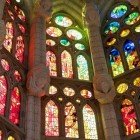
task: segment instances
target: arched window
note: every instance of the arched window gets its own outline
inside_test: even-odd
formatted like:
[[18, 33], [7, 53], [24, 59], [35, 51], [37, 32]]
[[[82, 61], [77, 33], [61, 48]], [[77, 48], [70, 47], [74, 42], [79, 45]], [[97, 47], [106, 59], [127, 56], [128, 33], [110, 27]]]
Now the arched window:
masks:
[[96, 122], [95, 115], [91, 107], [87, 104], [86, 104], [83, 109], [83, 116], [84, 124], [85, 138], [88, 139], [98, 139], [97, 131]]
[[47, 103], [47, 104], [45, 108], [45, 135], [48, 136], [59, 136], [59, 130], [58, 125], [59, 127], [58, 122], [58, 109], [55, 103], [51, 100]]

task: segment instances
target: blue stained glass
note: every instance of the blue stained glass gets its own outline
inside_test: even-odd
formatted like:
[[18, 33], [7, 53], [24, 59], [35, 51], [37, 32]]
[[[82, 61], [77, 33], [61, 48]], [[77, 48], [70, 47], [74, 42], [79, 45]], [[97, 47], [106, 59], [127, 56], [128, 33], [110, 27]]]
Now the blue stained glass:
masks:
[[135, 46], [133, 41], [129, 40], [126, 40], [124, 44], [124, 51], [127, 51], [129, 53], [133, 50], [135, 50]]

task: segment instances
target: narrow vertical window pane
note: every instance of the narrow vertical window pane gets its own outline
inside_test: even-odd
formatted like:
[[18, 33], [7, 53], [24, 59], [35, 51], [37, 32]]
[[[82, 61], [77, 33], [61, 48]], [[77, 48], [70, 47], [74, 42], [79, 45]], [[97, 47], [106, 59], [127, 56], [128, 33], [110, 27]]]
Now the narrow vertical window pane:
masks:
[[0, 115], [4, 115], [5, 107], [6, 100], [7, 88], [7, 84], [6, 80], [4, 76], [0, 76]]
[[13, 32], [14, 32], [13, 25], [11, 22], [7, 22], [6, 25], [6, 33], [5, 40], [3, 44], [6, 49], [10, 52], [11, 52], [12, 46]]
[[70, 54], [69, 54], [66, 50], [62, 52], [61, 57], [62, 71], [62, 77], [67, 78], [73, 78], [73, 71], [72, 62], [72, 58]]
[[77, 58], [77, 64], [78, 74], [78, 78], [81, 80], [89, 80], [89, 76], [88, 65], [87, 61], [83, 55], [79, 55]]
[[57, 72], [56, 63], [56, 57], [54, 53], [50, 51], [49, 50], [46, 54], [46, 65], [49, 66], [50, 74], [52, 76], [57, 76]]
[[137, 52], [135, 48], [134, 42], [130, 40], [126, 40], [124, 44], [124, 50], [126, 58], [129, 68], [130, 69], [132, 69], [138, 66], [140, 66], [140, 62]]
[[21, 102], [21, 98], [19, 90], [17, 87], [14, 87], [13, 91], [12, 89], [11, 98], [10, 110], [9, 119], [10, 121], [15, 124], [18, 125], [20, 120], [19, 121], [20, 117], [20, 112]]
[[58, 120], [58, 109], [54, 102], [52, 100], [48, 102], [45, 108], [45, 135], [48, 136], [59, 136]]
[[2, 140], [2, 131], [0, 129], [0, 140]]
[[119, 51], [116, 49], [112, 49], [114, 50], [111, 50], [109, 57], [110, 63], [112, 70], [113, 76], [117, 76], [123, 73], [124, 71], [124, 69], [121, 58]]
[[78, 126], [77, 115], [75, 107], [71, 104], [73, 103], [70, 103], [70, 102], [66, 104], [65, 109], [65, 131], [66, 137], [74, 138], [78, 138], [79, 136], [78, 130]]
[[85, 138], [88, 139], [98, 139], [97, 130], [96, 126], [96, 122], [94, 113], [92, 109], [89, 105], [85, 105], [83, 109], [83, 118], [84, 122], [83, 120], [84, 124]]

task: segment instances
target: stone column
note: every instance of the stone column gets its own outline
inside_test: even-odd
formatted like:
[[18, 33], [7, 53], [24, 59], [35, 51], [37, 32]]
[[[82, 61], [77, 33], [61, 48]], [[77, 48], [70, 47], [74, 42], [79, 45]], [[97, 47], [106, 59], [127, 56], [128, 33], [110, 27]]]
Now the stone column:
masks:
[[100, 104], [101, 114], [103, 126], [105, 137], [106, 140], [120, 140], [120, 136], [117, 121], [115, 111], [113, 105], [113, 100], [116, 94], [115, 95], [115, 90], [113, 81], [109, 74], [108, 75], [108, 71], [104, 54], [101, 36], [100, 33], [100, 16], [98, 12], [98, 10], [92, 2], [91, 0], [86, 0], [86, 12], [85, 16], [87, 24], [89, 30], [90, 46], [91, 51], [93, 60], [94, 70], [94, 77], [93, 82], [95, 98], [99, 101]]
[[5, 0], [0, 0], [0, 50], [2, 48], [2, 44], [5, 38], [6, 30], [6, 29], [3, 19], [2, 21], [4, 7], [5, 5]]
[[[48, 93], [50, 80], [49, 71], [49, 70], [46, 66], [46, 20], [50, 11], [45, 9], [47, 7], [48, 9], [48, 6], [46, 6], [48, 2], [48, 1], [44, 3], [44, 0], [43, 0], [36, 6], [35, 7], [35, 12], [32, 19], [30, 35], [30, 39], [29, 56], [29, 71], [27, 77], [27, 81], [26, 85], [29, 93], [27, 105], [27, 117], [26, 136], [26, 140], [41, 140], [41, 97]], [[46, 12], [47, 10], [47, 14]]]

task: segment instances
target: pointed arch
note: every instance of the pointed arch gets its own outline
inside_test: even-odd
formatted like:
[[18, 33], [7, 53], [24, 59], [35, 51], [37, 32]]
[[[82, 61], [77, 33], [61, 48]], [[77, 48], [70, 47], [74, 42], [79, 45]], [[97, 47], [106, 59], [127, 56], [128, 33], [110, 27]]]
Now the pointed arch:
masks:
[[77, 67], [78, 75], [78, 79], [83, 80], [89, 80], [89, 74], [88, 63], [86, 59], [83, 55], [78, 55], [77, 58]]
[[109, 58], [110, 63], [112, 70], [113, 76], [117, 76], [123, 73], [124, 71], [124, 69], [120, 54], [118, 50], [117, 49], [113, 49], [110, 51]]
[[21, 101], [21, 97], [20, 92], [18, 87], [14, 87], [13, 91], [12, 89], [11, 98], [10, 111], [9, 116], [9, 120], [13, 123], [17, 125], [19, 125], [20, 119], [20, 115]]
[[73, 72], [72, 59], [71, 55], [68, 51], [64, 50], [61, 54], [61, 58], [62, 72], [62, 77], [67, 78], [73, 78]]
[[84, 124], [85, 138], [88, 139], [98, 139], [97, 131], [96, 122], [95, 115], [91, 107], [87, 104], [83, 107], [83, 120]]
[[59, 136], [59, 130], [58, 126], [59, 128], [58, 119], [58, 108], [55, 103], [51, 100], [47, 103], [47, 104], [45, 108], [45, 135], [48, 136]]
[[128, 135], [133, 134], [139, 131], [138, 127], [137, 118], [134, 107], [133, 103], [128, 99], [124, 99], [122, 102], [121, 109], [121, 113], [125, 129], [125, 134]]
[[46, 65], [49, 66], [50, 74], [52, 76], [57, 76], [57, 71], [56, 62], [56, 58], [55, 54], [51, 51], [47, 51], [46, 56]]
[[138, 56], [134, 42], [131, 40], [129, 40], [127, 39], [124, 44], [123, 47], [123, 48], [125, 55], [128, 65], [129, 69], [132, 69], [138, 66], [140, 66], [140, 60]]
[[79, 138], [78, 128], [77, 113], [75, 108], [71, 102], [68, 102], [65, 107], [65, 133], [66, 137], [75, 138]]

